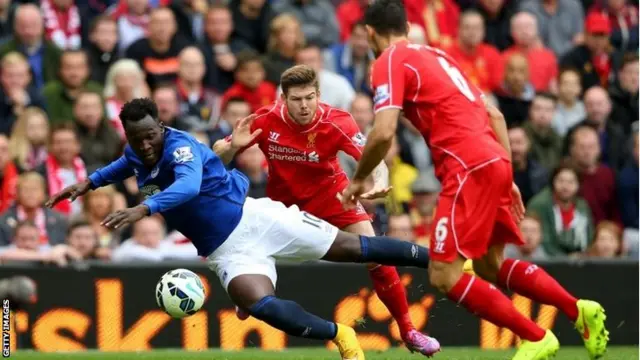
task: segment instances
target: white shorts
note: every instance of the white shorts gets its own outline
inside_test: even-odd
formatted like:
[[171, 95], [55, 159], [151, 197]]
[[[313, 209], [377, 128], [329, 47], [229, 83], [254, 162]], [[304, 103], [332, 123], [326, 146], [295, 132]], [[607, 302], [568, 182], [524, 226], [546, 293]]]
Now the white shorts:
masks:
[[207, 257], [208, 267], [217, 274], [225, 290], [233, 278], [247, 274], [256, 274], [268, 276], [275, 287], [277, 281], [276, 260], [284, 260], [298, 262], [321, 259], [327, 253], [334, 241], [339, 230], [334, 226], [314, 216], [302, 211], [295, 205], [288, 208], [283, 204], [267, 198], [254, 199], [248, 197], [243, 207], [243, 215], [237, 227], [223, 244]]

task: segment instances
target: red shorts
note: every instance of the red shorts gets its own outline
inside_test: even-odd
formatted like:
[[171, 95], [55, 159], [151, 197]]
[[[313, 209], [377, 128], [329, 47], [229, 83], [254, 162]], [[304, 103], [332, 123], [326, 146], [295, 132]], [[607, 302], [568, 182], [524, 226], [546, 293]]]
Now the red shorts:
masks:
[[[315, 216], [324, 220], [340, 229], [343, 229], [348, 226], [363, 221], [371, 221], [371, 217], [359, 202], [357, 208], [346, 210], [335, 195], [331, 198], [327, 197], [319, 201], [315, 200], [311, 203], [306, 204], [300, 207], [303, 211], [310, 213]], [[330, 194], [336, 194], [336, 191], [329, 191]]]
[[450, 263], [455, 260], [458, 254], [468, 259], [475, 259], [483, 257], [491, 245], [507, 243], [524, 244], [519, 228], [512, 216], [510, 211], [511, 199], [511, 190], [513, 178], [511, 166], [508, 161], [497, 158], [450, 176], [443, 180], [443, 192], [440, 196], [431, 231], [430, 248], [430, 256], [432, 260]]

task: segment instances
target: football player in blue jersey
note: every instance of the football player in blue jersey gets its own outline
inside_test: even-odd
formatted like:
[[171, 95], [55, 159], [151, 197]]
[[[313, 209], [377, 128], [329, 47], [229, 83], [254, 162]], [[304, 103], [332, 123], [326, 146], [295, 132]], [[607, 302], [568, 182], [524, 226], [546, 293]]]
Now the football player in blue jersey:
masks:
[[[143, 98], [132, 100], [124, 105], [120, 114], [128, 142], [122, 157], [107, 166], [96, 171], [85, 181], [64, 189], [48, 201], [48, 207], [62, 201], [72, 201], [91, 190], [136, 176], [138, 186], [146, 199], [140, 205], [111, 213], [101, 224], [111, 229], [117, 229], [156, 213], [162, 214], [169, 226], [178, 230], [191, 240], [201, 256], [206, 257], [209, 267], [215, 272], [233, 302], [253, 316], [290, 335], [333, 341], [337, 346], [343, 359], [365, 360], [353, 328], [322, 319], [306, 311], [295, 302], [275, 297], [274, 293], [277, 279], [275, 260], [303, 261], [320, 259], [335, 262], [376, 263], [387, 265], [427, 268], [429, 262], [427, 248], [383, 236], [370, 237], [344, 232], [326, 222], [300, 210], [295, 206], [287, 207], [268, 198], [254, 199], [246, 196], [250, 181], [237, 170], [227, 171], [220, 158], [210, 149], [188, 134], [163, 125], [157, 118], [157, 107], [151, 99]], [[250, 116], [241, 122], [253, 121]], [[247, 136], [256, 137], [257, 131]]]

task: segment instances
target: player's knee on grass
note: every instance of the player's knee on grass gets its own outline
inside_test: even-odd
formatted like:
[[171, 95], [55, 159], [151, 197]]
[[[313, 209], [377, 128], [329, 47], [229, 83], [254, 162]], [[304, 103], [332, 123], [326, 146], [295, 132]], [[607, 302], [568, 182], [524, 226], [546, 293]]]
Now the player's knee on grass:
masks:
[[343, 231], [339, 231], [332, 245], [323, 258], [325, 260], [335, 262], [360, 262], [362, 253], [360, 236]]
[[431, 261], [429, 265], [428, 271], [430, 283], [433, 286], [443, 293], [448, 293], [459, 280], [463, 273], [464, 259], [458, 259], [451, 263], [447, 263], [438, 261]]

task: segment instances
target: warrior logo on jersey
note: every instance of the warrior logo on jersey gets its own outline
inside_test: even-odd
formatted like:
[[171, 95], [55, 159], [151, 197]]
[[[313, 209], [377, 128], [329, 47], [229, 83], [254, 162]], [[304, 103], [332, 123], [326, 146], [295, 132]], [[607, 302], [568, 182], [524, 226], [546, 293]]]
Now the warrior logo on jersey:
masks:
[[362, 147], [365, 145], [366, 141], [366, 137], [360, 132], [356, 133], [351, 139], [357, 146]]
[[191, 147], [187, 146], [183, 147], [181, 147], [176, 149], [173, 153], [174, 158], [176, 163], [184, 163], [192, 161], [194, 158], [194, 156], [191, 150]]
[[375, 94], [373, 100], [375, 105], [380, 105], [384, 103], [386, 101], [390, 99], [389, 86], [388, 84], [385, 84], [378, 86], [375, 91]]
[[274, 131], [270, 131], [269, 136], [269, 141], [277, 143], [279, 138], [280, 134]]
[[307, 148], [314, 148], [315, 146], [316, 136], [317, 138], [317, 133], [311, 133], [309, 134], [308, 135], [308, 139]]
[[145, 199], [150, 197], [161, 192], [161, 190], [157, 185], [149, 184], [151, 185], [142, 186], [144, 187], [140, 188], [140, 192], [143, 196]]

